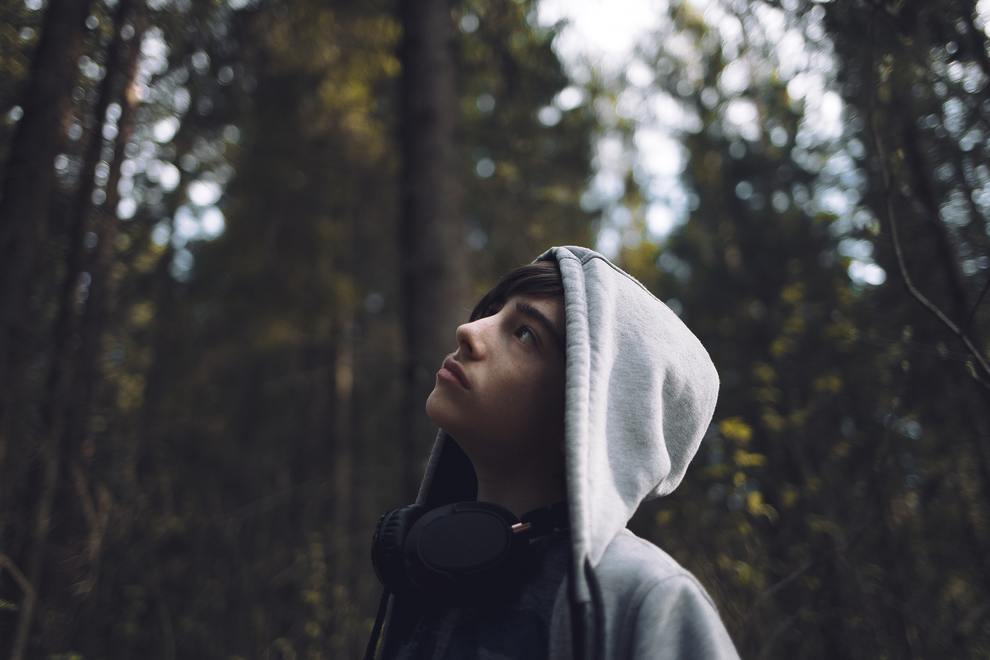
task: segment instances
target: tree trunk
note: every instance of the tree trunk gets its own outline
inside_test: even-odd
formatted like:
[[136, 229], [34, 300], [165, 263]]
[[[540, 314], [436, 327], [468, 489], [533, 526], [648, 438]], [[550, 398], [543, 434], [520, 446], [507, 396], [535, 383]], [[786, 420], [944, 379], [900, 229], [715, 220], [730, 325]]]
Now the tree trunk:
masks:
[[[138, 103], [133, 86], [136, 76], [145, 22], [141, 16], [132, 16], [133, 0], [121, 0], [117, 10], [115, 47], [111, 47], [108, 57], [108, 77], [115, 61], [119, 63], [120, 72], [117, 80], [109, 83], [108, 95], [117, 99], [121, 109], [117, 124], [117, 131], [112, 159], [106, 185], [106, 198], [93, 219], [93, 230], [97, 238], [95, 252], [91, 255], [86, 268], [90, 275], [89, 291], [80, 326], [81, 342], [78, 379], [81, 395], [78, 405], [78, 419], [81, 425], [86, 424], [95, 401], [99, 401], [102, 381], [99, 364], [102, 348], [103, 335], [115, 296], [116, 287], [111, 272], [114, 260], [114, 249], [119, 221], [116, 214], [116, 208], [119, 201], [118, 187], [125, 150], [133, 132], [135, 111]], [[121, 30], [128, 21], [134, 27], [130, 40], [122, 39]], [[101, 141], [97, 140], [89, 146], [96, 147], [97, 160]], [[86, 204], [90, 198], [79, 194], [79, 201]]]
[[451, 48], [451, 17], [445, 0], [401, 0], [398, 7], [403, 33], [399, 56], [402, 66], [400, 89], [400, 136], [402, 152], [400, 242], [402, 318], [405, 354], [403, 367], [404, 401], [401, 411], [403, 494], [410, 499], [415, 495], [434, 430], [422, 409], [433, 384], [434, 374], [445, 353], [455, 350], [454, 329], [464, 319], [467, 282], [465, 250], [460, 212], [460, 190], [455, 172], [456, 151], [454, 139], [454, 127], [457, 104]]
[[[43, 240], [55, 181], [52, 163], [64, 140], [61, 124], [70, 101], [76, 61], [84, 34], [84, 22], [89, 13], [90, 0], [51, 0], [45, 15], [40, 41], [34, 55], [22, 106], [23, 116], [12, 139], [0, 195], [0, 341], [0, 382], [14, 384], [5, 390], [0, 405], [0, 444], [7, 445], [0, 453], [15, 460], [15, 452], [10, 450], [16, 439], [27, 435], [26, 428], [12, 417], [29, 399], [20, 365], [25, 358], [26, 341], [39, 322], [29, 312], [30, 276], [35, 267], [35, 257]], [[54, 494], [58, 484], [58, 453], [52, 442], [42, 440], [39, 492], [31, 498], [38, 503], [26, 552], [27, 578], [35, 594], [39, 595]], [[26, 599], [19, 614], [11, 648], [11, 659], [20, 660], [24, 655], [38, 599]], [[19, 458], [0, 468], [10, 478], [10, 467], [19, 462]]]
[[[79, 184], [69, 218], [66, 263], [63, 273], [43, 410], [43, 486], [38, 498], [37, 519], [30, 550], [29, 574], [36, 591], [48, 594], [48, 601], [59, 602], [58, 609], [69, 611], [73, 600], [94, 586], [105, 524], [105, 498], [92, 498], [85, 456], [93, 454], [83, 449], [98, 349], [100, 329], [95, 322], [93, 299], [88, 300], [89, 332], [84, 332], [78, 317], [79, 279], [84, 271], [85, 252], [84, 241], [96, 183], [95, 174], [104, 142], [102, 130], [107, 110], [111, 102], [120, 96], [122, 71], [131, 71], [126, 80], [132, 78], [138, 49], [132, 46], [128, 63], [123, 61], [122, 52], [126, 45], [122, 30], [133, 5], [133, 0], [121, 0], [114, 15], [115, 36], [107, 51], [106, 70], [92, 118], [92, 134], [85, 153]], [[25, 644], [22, 638], [30, 629], [33, 612], [25, 607], [18, 628], [15, 652]], [[58, 582], [42, 590], [42, 577], [57, 565], [62, 570], [52, 572]], [[66, 555], [46, 564], [49, 548], [60, 547]], [[51, 520], [57, 520], [58, 538], [50, 538]]]
[[[65, 402], [62, 448], [64, 465], [70, 466], [76, 483], [75, 490], [61, 483], [61, 498], [56, 500], [55, 509], [62, 512], [62, 517], [80, 521], [75, 525], [63, 524], [57, 536], [75, 562], [60, 562], [74, 572], [59, 584], [61, 597], [69, 608], [73, 599], [86, 597], [96, 586], [110, 511], [109, 492], [102, 480], [94, 477], [98, 467], [106, 475], [115, 467], [97, 459], [120, 455], [120, 448], [101, 448], [91, 432], [94, 403], [98, 400], [102, 382], [101, 362], [104, 331], [113, 293], [107, 290], [112, 284], [111, 272], [118, 219], [116, 215], [117, 191], [125, 148], [132, 132], [134, 111], [137, 101], [130, 89], [136, 76], [143, 26], [134, 24], [134, 0], [120, 0], [114, 15], [115, 36], [107, 52], [106, 70], [95, 112], [93, 130], [73, 212], [74, 243], [70, 250], [80, 250], [88, 227], [98, 237], [95, 252], [88, 258], [82, 254], [78, 266], [90, 276], [85, 306], [74, 327], [79, 339], [74, 355], [63, 361], [74, 366], [70, 399]], [[107, 109], [112, 101], [120, 104], [120, 110], [104, 205], [94, 206], [92, 196], [97, 184], [95, 174], [104, 143], [102, 132]], [[89, 631], [76, 629], [71, 636], [77, 640]], [[127, 24], [134, 28], [130, 38], [125, 38]], [[82, 506], [83, 517], [79, 517], [80, 501], [86, 506]]]
[[[0, 382], [18, 382], [13, 363], [22, 352], [24, 342], [35, 327], [26, 313], [35, 258], [43, 239], [55, 180], [53, 161], [64, 141], [61, 123], [69, 104], [76, 73], [76, 63], [83, 37], [91, 0], [50, 0], [21, 104], [23, 115], [12, 137], [0, 192], [0, 348]], [[0, 438], [11, 430], [7, 418], [11, 401], [0, 401]]]

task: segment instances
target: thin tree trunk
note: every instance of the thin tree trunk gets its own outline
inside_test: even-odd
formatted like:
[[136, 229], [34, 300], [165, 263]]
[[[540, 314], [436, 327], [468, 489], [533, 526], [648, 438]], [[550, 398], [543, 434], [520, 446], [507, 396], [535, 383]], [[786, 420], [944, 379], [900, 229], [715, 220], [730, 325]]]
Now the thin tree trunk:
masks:
[[[64, 142], [61, 123], [70, 103], [73, 83], [76, 75], [76, 62], [82, 42], [91, 0], [50, 0], [21, 105], [23, 115], [12, 138], [0, 191], [0, 348], [0, 382], [9, 383], [16, 382], [13, 363], [22, 351], [24, 342], [34, 328], [27, 311], [30, 291], [29, 281], [44, 234], [55, 181], [52, 161]], [[11, 401], [0, 401], [0, 421], [6, 419]], [[11, 429], [4, 420], [0, 428], [0, 440]]]
[[427, 450], [432, 440], [432, 426], [423, 411], [424, 400], [433, 387], [434, 374], [444, 354], [455, 349], [454, 328], [463, 319], [467, 283], [462, 225], [460, 219], [460, 191], [455, 174], [454, 122], [457, 105], [451, 49], [451, 20], [446, 0], [400, 0], [399, 15], [404, 32], [400, 48], [402, 70], [400, 96], [400, 131], [402, 154], [400, 243], [402, 318], [405, 351], [403, 375], [405, 394], [401, 413], [403, 490], [407, 498], [414, 497]]
[[[84, 241], [88, 228], [88, 220], [94, 208], [93, 195], [97, 188], [96, 171], [104, 146], [103, 127], [108, 107], [119, 95], [116, 90], [124, 63], [120, 55], [126, 43], [121, 32], [134, 0], [120, 0], [114, 15], [114, 36], [107, 50], [105, 75], [100, 85], [96, 104], [93, 112], [90, 138], [86, 148], [75, 198], [69, 209], [66, 263], [61, 283], [46, 401], [45, 430], [51, 434], [71, 436], [63, 439], [62, 447], [72, 452], [78, 448], [65, 442], [77, 441], [80, 436], [78, 425], [83, 423], [89, 390], [84, 365], [89, 360], [82, 349], [85, 338], [81, 336], [78, 310], [85, 299], [84, 308], [92, 306], [88, 295], [92, 290], [92, 273], [85, 270], [86, 252]], [[85, 274], [90, 276], [89, 282], [81, 287], [80, 278]]]
[[[76, 491], [63, 490], [64, 502], [55, 506], [67, 510], [79, 499], [94, 505], [85, 508], [85, 528], [66, 540], [74, 547], [84, 543], [85, 551], [72, 553], [80, 559], [73, 593], [81, 595], [94, 589], [98, 578], [110, 507], [109, 492], [106, 487], [90, 477], [90, 466], [98, 459], [98, 447], [90, 432], [92, 409], [101, 389], [100, 365], [104, 332], [110, 302], [115, 297], [108, 289], [112, 284], [110, 273], [118, 220], [116, 216], [117, 190], [125, 149], [133, 129], [134, 111], [138, 101], [131, 90], [137, 71], [143, 26], [134, 24], [134, 0], [120, 0], [114, 16], [115, 36], [107, 55], [106, 76], [101, 86], [85, 173], [90, 185], [80, 182], [75, 221], [80, 225], [90, 225], [97, 238], [96, 249], [85, 269], [91, 276], [84, 310], [78, 325], [79, 347], [76, 352], [73, 394], [66, 413], [63, 446], [68, 453], [67, 462], [78, 461], [73, 468], [78, 490], [86, 496], [78, 499]], [[95, 182], [95, 170], [103, 148], [102, 129], [107, 108], [114, 99], [120, 106], [114, 149], [106, 185], [106, 197], [103, 206], [90, 209]], [[118, 455], [115, 448], [101, 452], [106, 457]], [[127, 24], [134, 28], [129, 39], [124, 37]], [[85, 208], [90, 208], [89, 216], [85, 215]], [[73, 533], [67, 526], [64, 532]]]
[[[119, 53], [121, 68], [119, 80], [113, 83], [113, 94], [120, 106], [114, 150], [106, 185], [106, 199], [104, 205], [96, 210], [93, 229], [97, 239], [96, 248], [88, 266], [90, 277], [89, 291], [80, 328], [81, 342], [79, 375], [81, 397], [78, 404], [78, 420], [81, 426], [87, 423], [93, 403], [100, 399], [102, 380], [99, 367], [104, 332], [115, 295], [116, 287], [111, 273], [114, 259], [114, 249], [119, 221], [115, 212], [119, 199], [118, 186], [126, 147], [133, 133], [135, 112], [138, 102], [133, 86], [136, 77], [144, 26], [143, 17], [133, 16], [129, 5], [133, 5], [133, 0], [122, 0], [118, 6], [117, 35], [121, 47], [127, 45], [126, 53]], [[122, 40], [120, 31], [129, 19], [134, 29], [130, 40]]]
[[[48, 519], [43, 507], [30, 524], [15, 502], [44, 502], [37, 492], [29, 495], [28, 490], [48, 489], [52, 477], [43, 466], [33, 484], [25, 484], [31, 471], [24, 468], [35, 454], [34, 419], [38, 396], [24, 367], [33, 353], [34, 337], [43, 320], [32, 310], [31, 295], [37, 291], [32, 279], [37, 257], [44, 239], [55, 183], [53, 160], [66, 140], [61, 126], [68, 109], [90, 0], [52, 0], [45, 15], [20, 104], [23, 114], [12, 136], [0, 188], [0, 384], [0, 457], [0, 501], [15, 509], [3, 512], [15, 523], [2, 529], [0, 542], [21, 561], [36, 595], [43, 553], [32, 540], [47, 533]], [[3, 627], [11, 632], [11, 658], [23, 657], [38, 598], [25, 599], [16, 623]]]
[[[51, 0], [46, 13], [23, 104], [24, 115], [14, 135], [5, 169], [0, 200], [0, 281], [3, 287], [0, 308], [0, 381], [11, 384], [0, 404], [0, 442], [9, 442], [24, 430], [10, 420], [17, 391], [26, 386], [20, 377], [19, 361], [23, 359], [25, 341], [33, 323], [28, 307], [30, 287], [28, 279], [34, 268], [36, 254], [43, 240], [55, 180], [52, 162], [64, 139], [60, 123], [68, 107], [75, 71], [75, 64], [84, 35], [84, 22], [89, 12], [90, 0]], [[54, 435], [48, 432], [52, 410], [47, 399], [42, 421], [41, 476], [31, 537], [27, 551], [27, 578], [38, 597], [26, 601], [19, 614], [11, 650], [12, 660], [24, 658], [38, 600], [42, 592], [41, 582], [61, 459]], [[60, 395], [55, 388], [66, 382], [49, 380], [48, 394]]]

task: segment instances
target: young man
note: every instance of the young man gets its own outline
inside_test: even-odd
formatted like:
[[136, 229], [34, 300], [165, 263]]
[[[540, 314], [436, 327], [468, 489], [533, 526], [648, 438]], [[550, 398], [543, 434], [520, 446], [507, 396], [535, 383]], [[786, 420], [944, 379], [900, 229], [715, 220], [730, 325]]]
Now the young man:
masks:
[[[456, 329], [456, 350], [443, 361], [425, 411], [440, 428], [416, 504], [384, 515], [372, 548], [375, 567], [392, 596], [380, 657], [391, 659], [564, 658], [738, 658], [713, 603], [697, 580], [660, 549], [624, 528], [642, 501], [670, 493], [679, 483], [712, 417], [719, 380], [706, 350], [675, 314], [638, 282], [595, 252], [578, 246], [550, 249], [533, 263], [511, 272], [477, 304], [468, 322]], [[367, 656], [373, 657], [387, 600], [384, 596]]]

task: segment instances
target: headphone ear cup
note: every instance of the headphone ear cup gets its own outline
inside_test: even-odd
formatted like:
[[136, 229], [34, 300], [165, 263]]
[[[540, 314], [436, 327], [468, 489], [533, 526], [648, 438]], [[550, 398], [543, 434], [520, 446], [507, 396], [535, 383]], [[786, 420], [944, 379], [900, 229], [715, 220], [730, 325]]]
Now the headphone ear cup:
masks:
[[496, 593], [514, 585], [520, 561], [525, 554], [528, 540], [516, 535], [511, 527], [520, 521], [511, 511], [493, 503], [471, 501], [449, 504], [430, 510], [410, 527], [404, 542], [405, 575], [411, 588], [422, 594], [445, 601], [474, 602], [481, 596], [490, 600]]
[[409, 530], [428, 510], [427, 506], [415, 504], [388, 511], [380, 517], [373, 536], [371, 558], [376, 575], [385, 588], [391, 593], [400, 593], [408, 591], [412, 588], [407, 577], [404, 561], [404, 546]]

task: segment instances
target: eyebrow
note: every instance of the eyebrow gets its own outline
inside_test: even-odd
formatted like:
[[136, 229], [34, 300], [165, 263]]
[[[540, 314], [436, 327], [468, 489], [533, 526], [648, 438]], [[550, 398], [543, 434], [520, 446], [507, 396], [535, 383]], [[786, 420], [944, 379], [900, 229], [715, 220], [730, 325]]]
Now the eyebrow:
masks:
[[542, 326], [547, 333], [551, 336], [561, 350], [565, 349], [565, 343], [561, 333], [550, 319], [535, 307], [525, 302], [517, 301], [515, 306], [517, 312], [535, 321]]

